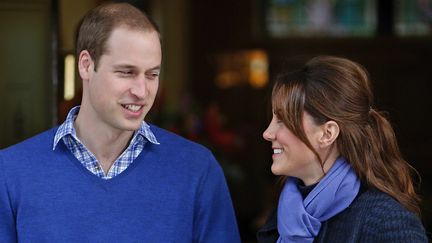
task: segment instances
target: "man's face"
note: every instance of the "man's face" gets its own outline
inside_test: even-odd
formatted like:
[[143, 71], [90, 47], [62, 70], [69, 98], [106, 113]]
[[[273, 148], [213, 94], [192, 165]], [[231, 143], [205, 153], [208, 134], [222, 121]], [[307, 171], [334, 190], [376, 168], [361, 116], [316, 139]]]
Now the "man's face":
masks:
[[106, 126], [107, 128], [122, 131], [133, 131], [138, 129], [153, 103], [158, 90], [161, 59], [161, 50], [160, 41], [158, 35], [155, 31], [147, 32], [132, 30], [122, 27], [114, 30], [108, 39], [106, 45], [106, 52], [100, 58], [96, 72], [92, 60], [88, 73], [88, 80], [84, 92], [82, 109], [86, 109], [89, 122], [97, 126]]

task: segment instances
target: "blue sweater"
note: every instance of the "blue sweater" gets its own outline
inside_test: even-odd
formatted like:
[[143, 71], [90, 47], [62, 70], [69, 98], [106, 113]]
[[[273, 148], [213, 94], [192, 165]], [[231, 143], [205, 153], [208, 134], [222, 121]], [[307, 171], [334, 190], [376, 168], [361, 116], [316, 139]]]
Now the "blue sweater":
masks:
[[[337, 215], [322, 223], [320, 231], [314, 242], [337, 242], [352, 243], [357, 242], [361, 243], [365, 242], [396, 243], [394, 242], [407, 243], [427, 243], [428, 241], [425, 231], [419, 218], [415, 215], [404, 208], [395, 200], [388, 195], [377, 190], [362, 187], [360, 193], [349, 207]], [[277, 229], [277, 214], [275, 210], [269, 218], [268, 222], [259, 230], [257, 234], [258, 242], [265, 243], [276, 242], [279, 236]]]
[[56, 149], [52, 150], [53, 139], [56, 129], [52, 129], [18, 144], [0, 151], [0, 242], [181, 242], [240, 242], [234, 213], [230, 197], [222, 170], [210, 152], [205, 148], [152, 125], [152, 130], [161, 145], [147, 143], [143, 151], [138, 157], [124, 172], [110, 180], [101, 179], [85, 169], [61, 142]]

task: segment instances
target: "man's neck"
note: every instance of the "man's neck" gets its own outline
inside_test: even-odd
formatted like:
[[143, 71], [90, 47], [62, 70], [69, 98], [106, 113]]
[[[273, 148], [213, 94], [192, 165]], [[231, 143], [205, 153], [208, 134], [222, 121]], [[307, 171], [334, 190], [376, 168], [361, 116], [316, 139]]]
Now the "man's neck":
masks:
[[103, 170], [106, 175], [111, 167], [115, 161], [123, 152], [127, 147], [133, 135], [133, 131], [123, 131], [110, 129], [105, 126], [92, 126], [90, 122], [86, 123], [82, 116], [80, 118], [79, 114], [74, 123], [74, 127], [76, 131], [77, 136], [80, 140], [86, 147], [95, 156]]

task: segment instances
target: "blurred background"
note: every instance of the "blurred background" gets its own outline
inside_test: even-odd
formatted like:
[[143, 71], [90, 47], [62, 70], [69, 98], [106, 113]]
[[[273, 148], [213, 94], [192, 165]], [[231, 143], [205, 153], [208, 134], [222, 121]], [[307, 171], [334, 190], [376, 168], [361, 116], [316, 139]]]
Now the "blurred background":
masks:
[[[368, 70], [373, 81], [377, 108], [388, 111], [404, 156], [420, 172], [419, 191], [423, 198], [422, 219], [428, 231], [432, 232], [432, 132], [430, 127], [432, 99], [431, 87], [432, 53], [432, 0], [220, 0], [216, 1], [194, 0], [137, 0], [128, 2], [149, 13], [161, 29], [164, 58], [159, 95], [149, 117], [149, 121], [209, 147], [213, 152], [225, 171], [237, 216], [243, 242], [255, 242], [255, 232], [264, 222], [268, 212], [276, 205], [278, 189], [277, 178], [270, 173], [271, 157], [270, 144], [264, 141], [261, 136], [270, 118], [269, 94], [273, 77], [282, 69], [297, 69], [307, 60], [316, 55], [336, 55], [346, 57], [363, 64]], [[74, 37], [78, 22], [85, 12], [104, 1], [100, 0], [0, 0], [0, 101], [2, 105], [0, 112], [0, 148], [5, 148], [62, 122], [69, 109], [80, 102], [81, 82], [75, 68]]]

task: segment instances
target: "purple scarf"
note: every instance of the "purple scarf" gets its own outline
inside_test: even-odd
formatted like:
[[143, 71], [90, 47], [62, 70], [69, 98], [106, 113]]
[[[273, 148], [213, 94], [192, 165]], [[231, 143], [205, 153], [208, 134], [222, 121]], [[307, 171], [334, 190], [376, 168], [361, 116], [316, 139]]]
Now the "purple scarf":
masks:
[[298, 178], [289, 177], [285, 184], [280, 196], [277, 215], [277, 225], [280, 236], [277, 243], [298, 242], [313, 242], [314, 238], [318, 235], [321, 226], [321, 222], [325, 221], [339, 213], [348, 207], [352, 202], [358, 193], [360, 186], [360, 182], [351, 166], [346, 162], [344, 158], [339, 157], [325, 176], [308, 195], [304, 200], [298, 189]]

